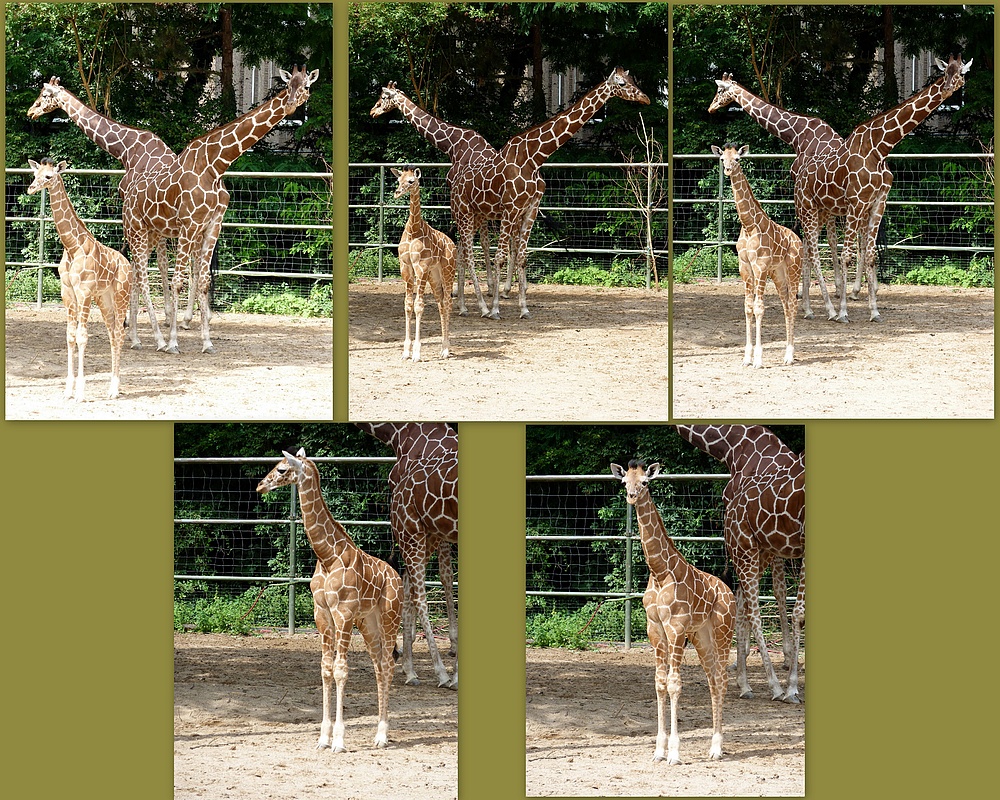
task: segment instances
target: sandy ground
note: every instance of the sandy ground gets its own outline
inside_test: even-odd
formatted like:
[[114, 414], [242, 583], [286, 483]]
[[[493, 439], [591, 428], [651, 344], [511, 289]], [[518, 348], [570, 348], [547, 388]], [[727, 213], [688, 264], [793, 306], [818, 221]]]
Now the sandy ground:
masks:
[[[994, 290], [890, 285], [880, 286], [878, 297], [882, 323], [869, 323], [867, 297], [863, 289], [860, 301], [849, 301], [849, 324], [830, 322], [814, 301], [814, 320], [795, 320], [795, 364], [782, 366], [785, 336], [783, 314], [772, 285], [768, 285], [763, 331], [763, 370], [742, 367], [745, 332], [742, 282], [705, 283], [675, 285], [673, 295], [673, 416], [678, 419], [939, 418], [993, 418], [994, 412]], [[818, 300], [819, 291], [813, 288], [813, 300]]]
[[86, 396], [82, 404], [63, 399], [67, 362], [65, 309], [56, 306], [38, 311], [21, 307], [6, 309], [5, 339], [6, 361], [5, 419], [256, 420], [331, 420], [333, 413], [332, 320], [264, 315], [215, 314], [212, 320], [212, 340], [216, 353], [203, 355], [197, 314], [190, 331], [179, 330], [179, 356], [157, 352], [145, 315], [139, 316], [142, 350], [123, 349], [118, 400], [106, 399], [110, 377], [110, 345], [100, 313], [92, 309], [85, 360]]
[[484, 319], [477, 313], [462, 317], [452, 313], [451, 358], [441, 359], [440, 317], [434, 299], [428, 292], [422, 326], [422, 362], [401, 360], [404, 332], [403, 283], [357, 283], [350, 287], [350, 418], [475, 421], [654, 421], [667, 419], [668, 300], [666, 291], [565, 286], [529, 285], [527, 295], [530, 319], [519, 320], [516, 296], [500, 302], [501, 321]]
[[[724, 710], [724, 758], [719, 761], [708, 760], [712, 724], [710, 698], [704, 674], [691, 647], [685, 653], [679, 714], [681, 765], [652, 762], [656, 733], [656, 710], [653, 653], [648, 647], [625, 649], [610, 647], [586, 652], [555, 649], [527, 651], [526, 693], [526, 796], [606, 797], [627, 796], [802, 796], [805, 792], [805, 707], [766, 700], [767, 687], [758, 655], [749, 658], [749, 679], [756, 697], [741, 701], [732, 670]], [[784, 681], [780, 652], [771, 655]]]
[[[371, 662], [357, 633], [351, 649], [345, 707], [347, 753], [316, 749], [322, 715], [319, 636], [314, 633], [276, 634], [248, 637], [202, 634], [175, 634], [175, 726], [174, 769], [175, 797], [244, 800], [248, 798], [368, 800], [375, 798], [418, 800], [455, 800], [457, 796], [457, 691], [436, 688], [430, 679], [417, 686], [404, 686], [398, 667], [390, 694], [390, 746], [381, 751], [372, 744], [377, 722], [377, 699]], [[418, 642], [414, 656], [419, 675], [434, 678], [425, 645]]]

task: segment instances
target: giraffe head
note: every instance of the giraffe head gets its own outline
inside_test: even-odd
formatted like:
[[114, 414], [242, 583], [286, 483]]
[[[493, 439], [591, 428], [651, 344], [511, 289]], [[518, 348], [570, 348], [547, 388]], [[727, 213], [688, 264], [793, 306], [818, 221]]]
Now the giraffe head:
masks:
[[304, 474], [306, 454], [304, 448], [300, 448], [294, 457], [286, 451], [282, 451], [284, 457], [258, 485], [256, 491], [263, 494], [282, 486], [298, 483]]
[[379, 116], [401, 106], [402, 93], [397, 89], [395, 81], [391, 81], [383, 88], [378, 100], [370, 111], [370, 116], [375, 117]]
[[398, 181], [398, 185], [394, 192], [393, 197], [398, 200], [405, 195], [410, 195], [419, 190], [421, 173], [419, 168], [399, 170], [392, 168], [391, 171]]
[[648, 491], [648, 482], [660, 473], [660, 463], [654, 463], [647, 468], [642, 461], [634, 459], [628, 463], [628, 469], [626, 470], [616, 463], [611, 464], [611, 473], [625, 485], [627, 502], [631, 505], [635, 505], [643, 491]]
[[49, 81], [45, 83], [38, 97], [29, 109], [26, 115], [31, 119], [35, 119], [56, 109], [61, 107], [61, 97], [66, 90], [60, 84], [60, 80], [57, 76], [52, 76]]
[[27, 191], [28, 194], [34, 194], [44, 188], [50, 188], [56, 180], [61, 172], [68, 166], [67, 161], [62, 161], [57, 164], [47, 157], [39, 163], [29, 159], [29, 165], [34, 172], [34, 179]]
[[727, 144], [722, 148], [712, 145], [712, 152], [719, 157], [722, 162], [724, 171], [726, 176], [731, 176], [734, 172], [739, 172], [741, 168], [739, 164], [741, 157], [749, 153], [749, 146], [745, 145], [739, 148], [732, 144]]
[[285, 99], [285, 111], [286, 115], [290, 114], [307, 101], [310, 95], [308, 88], [318, 78], [319, 70], [317, 69], [307, 73], [304, 67], [300, 68], [293, 67], [292, 73], [284, 70], [279, 70], [280, 77], [287, 85]]
[[639, 89], [634, 80], [630, 75], [629, 71], [617, 66], [606, 82], [611, 89], [611, 96], [617, 97], [647, 105], [650, 103], [648, 96]]
[[709, 113], [713, 113], [718, 110], [726, 107], [736, 101], [739, 85], [734, 81], [731, 73], [724, 73], [721, 80], [715, 80], [718, 88], [715, 96], [708, 108]]
[[944, 72], [944, 80], [942, 88], [946, 98], [964, 86], [965, 81], [965, 75], [970, 69], [974, 59], [970, 59], [970, 61], [964, 64], [960, 55], [957, 57], [950, 57], [947, 63], [940, 59], [935, 59], [936, 66]]

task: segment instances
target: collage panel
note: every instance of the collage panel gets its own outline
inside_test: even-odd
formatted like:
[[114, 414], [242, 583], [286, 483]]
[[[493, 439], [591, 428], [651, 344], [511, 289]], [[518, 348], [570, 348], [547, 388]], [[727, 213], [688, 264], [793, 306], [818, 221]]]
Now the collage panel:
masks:
[[802, 796], [805, 792], [805, 426], [704, 424], [669, 426], [526, 426], [526, 796]]
[[368, 423], [190, 424], [175, 425], [174, 492], [174, 786], [178, 795], [301, 797], [320, 786], [364, 785], [371, 796], [457, 796], [458, 735], [458, 557], [458, 444], [456, 428], [443, 423]]
[[672, 415], [676, 419], [993, 418], [994, 412], [993, 202], [994, 6], [905, 5], [870, 7], [830, 4], [802, 5], [676, 5], [673, 16], [673, 168]]
[[[407, 418], [485, 421], [666, 419], [668, 412], [667, 249], [668, 5], [653, 3], [592, 4], [506, 3], [471, 7], [436, 3], [359, 3], [350, 5], [349, 302], [349, 382], [351, 419], [398, 414], [398, 397], [407, 396]], [[646, 387], [641, 399], [617, 376], [623, 372]]]
[[332, 296], [333, 29], [331, 4], [93, 4], [13, 3], [6, 4], [5, 419], [174, 419], [333, 419]]

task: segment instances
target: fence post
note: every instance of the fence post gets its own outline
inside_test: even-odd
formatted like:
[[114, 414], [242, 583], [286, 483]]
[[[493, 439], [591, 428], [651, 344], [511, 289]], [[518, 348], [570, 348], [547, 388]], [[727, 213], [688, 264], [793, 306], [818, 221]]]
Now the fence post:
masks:
[[289, 511], [289, 582], [288, 631], [290, 635], [295, 633], [295, 624], [296, 560], [296, 526], [297, 484], [291, 483], [291, 489]]
[[[45, 213], [47, 190], [42, 188], [40, 195], [39, 230], [39, 260], [40, 264], [44, 264], [45, 260]], [[37, 271], [36, 310], [41, 310], [43, 298], [43, 281], [44, 267], [40, 265]]]
[[625, 583], [626, 594], [624, 616], [625, 623], [624, 642], [626, 649], [631, 649], [631, 606], [632, 600], [631, 596], [633, 591], [632, 578], [632, 506], [626, 502], [626, 523], [625, 534], [626, 538]]
[[718, 198], [719, 203], [718, 222], [717, 272], [717, 282], [722, 283], [723, 258], [722, 253], [723, 225], [723, 203], [724, 181], [724, 171], [720, 162], [719, 171]]
[[384, 224], [385, 194], [385, 166], [379, 166], [379, 200], [378, 223], [378, 282], [381, 283], [383, 279], [383, 260]]

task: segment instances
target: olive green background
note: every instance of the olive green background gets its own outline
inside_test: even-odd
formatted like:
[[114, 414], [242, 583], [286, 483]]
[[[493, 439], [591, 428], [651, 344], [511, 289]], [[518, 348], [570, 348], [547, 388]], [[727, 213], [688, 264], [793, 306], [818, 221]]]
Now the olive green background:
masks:
[[[923, 798], [982, 796], [995, 784], [991, 761], [997, 739], [997, 505], [1000, 426], [995, 422], [820, 421], [807, 426], [809, 563], [807, 707], [807, 796], [813, 800], [896, 797]], [[172, 796], [172, 426], [167, 423], [1, 423], [0, 428], [5, 629], [2, 659], [4, 754], [0, 785], [6, 796], [160, 800]], [[466, 422], [460, 432], [463, 678], [460, 690], [460, 796], [465, 800], [524, 797], [524, 425]], [[335, 292], [335, 416], [346, 420], [346, 182], [335, 179], [337, 250]], [[334, 31], [339, 75], [347, 74], [346, 3], [338, 0]], [[337, 165], [346, 165], [346, 118], [340, 118], [335, 151]], [[334, 104], [346, 109], [346, 81], [338, 81]], [[649, 759], [649, 749], [638, 748], [634, 758]]]

